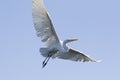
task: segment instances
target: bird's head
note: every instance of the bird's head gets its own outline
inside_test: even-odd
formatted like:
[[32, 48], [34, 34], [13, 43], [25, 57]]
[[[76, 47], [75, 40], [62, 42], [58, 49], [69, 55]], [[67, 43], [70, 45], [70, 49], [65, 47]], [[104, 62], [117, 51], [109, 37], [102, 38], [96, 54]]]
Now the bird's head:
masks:
[[68, 39], [64, 41], [63, 40], [63, 45], [65, 52], [69, 50], [68, 46], [66, 44], [70, 42], [77, 41], [79, 39]]
[[65, 44], [71, 42], [79, 40], [77, 39], [68, 39], [64, 41]]

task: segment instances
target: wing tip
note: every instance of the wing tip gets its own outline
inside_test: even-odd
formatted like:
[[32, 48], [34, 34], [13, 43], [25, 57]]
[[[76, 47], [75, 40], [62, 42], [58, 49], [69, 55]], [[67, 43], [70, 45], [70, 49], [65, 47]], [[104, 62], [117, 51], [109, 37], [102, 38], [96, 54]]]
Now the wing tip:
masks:
[[102, 62], [102, 60], [98, 60], [95, 62]]
[[102, 62], [102, 60], [93, 60], [92, 58], [91, 62]]

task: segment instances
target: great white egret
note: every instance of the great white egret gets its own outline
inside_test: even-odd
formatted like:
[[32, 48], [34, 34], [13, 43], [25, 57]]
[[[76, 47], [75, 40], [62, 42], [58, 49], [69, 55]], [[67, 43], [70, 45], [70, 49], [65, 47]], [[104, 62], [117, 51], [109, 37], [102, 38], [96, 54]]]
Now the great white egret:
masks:
[[40, 52], [43, 57], [46, 57], [42, 64], [43, 67], [45, 67], [45, 66], [49, 60], [50, 58], [54, 58], [58, 57], [56, 58], [66, 59], [74, 61], [90, 62], [96, 62], [95, 60], [84, 54], [67, 46], [66, 44], [70, 42], [77, 41], [77, 39], [68, 39], [64, 41], [59, 40], [59, 39], [56, 33], [51, 20], [48, 14], [48, 12], [47, 12], [43, 2], [43, 0], [32, 0], [32, 12], [34, 24], [37, 36], [41, 38], [41, 41], [45, 43], [46, 47], [44, 48], [40, 48]]

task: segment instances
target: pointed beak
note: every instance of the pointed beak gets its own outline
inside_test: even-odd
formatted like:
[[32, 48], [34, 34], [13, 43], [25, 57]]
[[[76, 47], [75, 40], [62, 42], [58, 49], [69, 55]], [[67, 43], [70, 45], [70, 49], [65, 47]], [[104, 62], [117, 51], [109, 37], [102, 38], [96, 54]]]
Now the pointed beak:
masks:
[[77, 41], [79, 39], [71, 39], [71, 41]]

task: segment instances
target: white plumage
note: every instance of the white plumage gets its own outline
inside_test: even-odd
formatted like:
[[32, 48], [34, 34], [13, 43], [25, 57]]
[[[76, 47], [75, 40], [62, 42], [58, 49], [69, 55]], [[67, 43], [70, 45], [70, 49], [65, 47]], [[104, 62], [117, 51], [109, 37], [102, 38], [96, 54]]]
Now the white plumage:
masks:
[[56, 33], [51, 20], [48, 14], [48, 12], [47, 12], [43, 2], [43, 0], [33, 0], [32, 5], [32, 12], [34, 24], [37, 36], [41, 38], [41, 41], [45, 43], [46, 47], [47, 48], [40, 48], [41, 55], [47, 58], [43, 61], [43, 68], [46, 65], [50, 58], [50, 57], [54, 58], [58, 57], [58, 58], [70, 60], [75, 61], [89, 62], [89, 61], [93, 62], [97, 62], [86, 55], [78, 51], [68, 47], [66, 44], [73, 41], [75, 41], [78, 39], [69, 39], [64, 41], [60, 41]]

